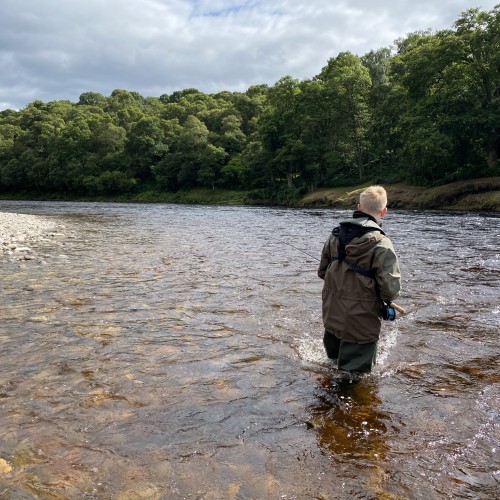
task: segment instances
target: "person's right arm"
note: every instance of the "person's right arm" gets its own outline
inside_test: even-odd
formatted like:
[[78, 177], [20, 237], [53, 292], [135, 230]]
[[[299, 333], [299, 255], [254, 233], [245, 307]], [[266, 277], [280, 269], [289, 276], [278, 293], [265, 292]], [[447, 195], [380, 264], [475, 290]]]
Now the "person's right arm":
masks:
[[331, 260], [330, 249], [330, 238], [329, 238], [324, 245], [322, 252], [320, 261], [317, 273], [320, 278], [324, 279], [326, 273], [329, 266]]

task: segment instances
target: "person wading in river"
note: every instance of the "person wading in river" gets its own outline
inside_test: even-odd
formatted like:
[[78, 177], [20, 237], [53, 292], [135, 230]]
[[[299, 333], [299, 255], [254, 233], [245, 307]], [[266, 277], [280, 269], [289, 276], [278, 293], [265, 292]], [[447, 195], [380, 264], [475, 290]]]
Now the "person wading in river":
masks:
[[323, 248], [317, 275], [324, 280], [322, 295], [322, 314], [325, 331], [323, 340], [327, 356], [332, 359], [338, 359], [338, 369], [360, 372], [370, 372], [375, 362], [377, 345], [380, 334], [382, 319], [394, 319], [388, 306], [397, 296], [400, 290], [400, 273], [398, 260], [391, 242], [379, 225], [380, 221], [387, 213], [387, 194], [382, 186], [371, 186], [361, 193], [360, 200], [352, 219], [344, 220], [332, 232]]

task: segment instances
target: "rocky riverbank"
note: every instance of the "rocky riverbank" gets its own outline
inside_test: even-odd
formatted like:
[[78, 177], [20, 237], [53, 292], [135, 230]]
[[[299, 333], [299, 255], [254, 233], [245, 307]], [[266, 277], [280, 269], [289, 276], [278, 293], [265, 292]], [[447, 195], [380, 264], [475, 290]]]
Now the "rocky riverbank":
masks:
[[52, 219], [43, 216], [0, 212], [0, 255], [6, 256], [12, 260], [26, 261], [39, 259], [37, 249], [40, 244], [47, 243], [55, 240], [59, 241], [66, 238], [65, 226]]

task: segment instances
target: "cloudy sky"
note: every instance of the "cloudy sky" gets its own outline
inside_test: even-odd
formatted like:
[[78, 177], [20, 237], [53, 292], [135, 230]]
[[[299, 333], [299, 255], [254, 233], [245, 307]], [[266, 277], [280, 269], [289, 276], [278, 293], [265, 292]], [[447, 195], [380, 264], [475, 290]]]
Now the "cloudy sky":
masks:
[[393, 45], [394, 40], [416, 30], [450, 28], [462, 12], [474, 6], [490, 11], [499, 0], [48, 0], [0, 0], [0, 110], [8, 108], [20, 109], [36, 99], [44, 101], [67, 99], [75, 103], [83, 92], [99, 92], [107, 97], [115, 88], [136, 91], [145, 96], [157, 96], [190, 87], [209, 93], [223, 90], [244, 91], [252, 85], [265, 83], [271, 85], [286, 74], [300, 80], [316, 76], [330, 58], [342, 51], [363, 55], [372, 50]]

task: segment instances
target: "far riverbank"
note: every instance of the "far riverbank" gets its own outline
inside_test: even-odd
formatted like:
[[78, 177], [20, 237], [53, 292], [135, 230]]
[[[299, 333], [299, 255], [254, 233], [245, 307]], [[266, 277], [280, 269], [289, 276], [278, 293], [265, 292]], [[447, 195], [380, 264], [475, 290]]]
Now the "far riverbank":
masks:
[[[387, 189], [390, 208], [414, 210], [477, 211], [500, 212], [500, 177], [488, 177], [456, 182], [436, 187], [415, 186], [404, 183], [382, 184]], [[37, 200], [91, 201], [102, 202], [160, 203], [223, 205], [279, 205], [267, 200], [248, 200], [248, 192], [217, 189], [194, 189], [189, 191], [181, 191], [173, 193], [152, 191], [129, 195], [76, 198], [64, 195], [42, 196], [32, 196], [28, 194], [8, 195], [0, 195], [1, 199]], [[360, 193], [371, 183], [365, 183], [360, 185], [343, 187], [319, 189], [294, 200], [287, 201], [284, 205], [292, 207], [319, 208], [338, 208], [349, 209], [355, 207]]]

